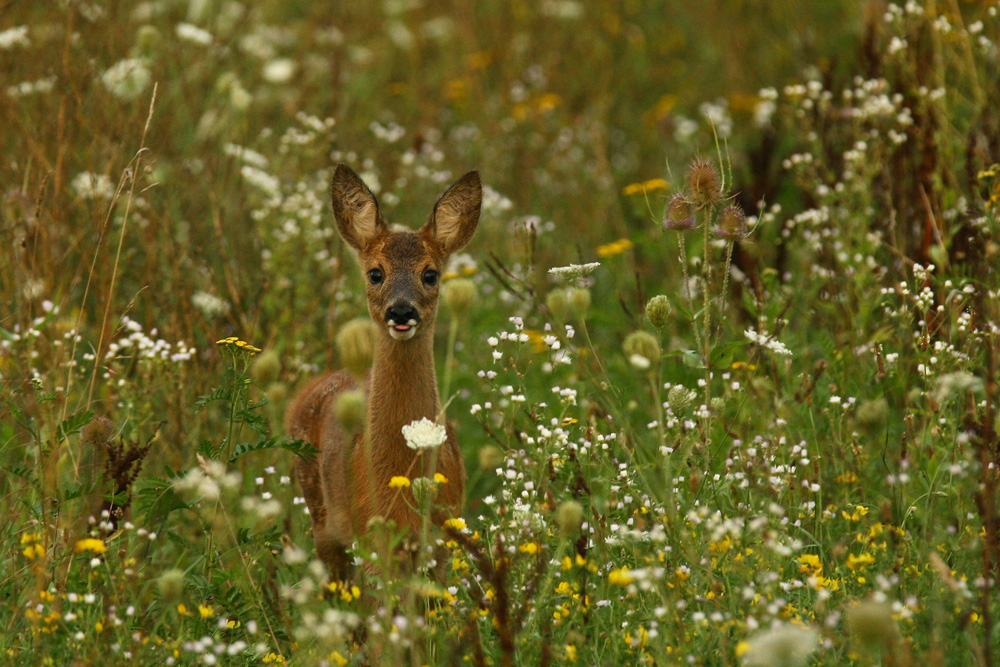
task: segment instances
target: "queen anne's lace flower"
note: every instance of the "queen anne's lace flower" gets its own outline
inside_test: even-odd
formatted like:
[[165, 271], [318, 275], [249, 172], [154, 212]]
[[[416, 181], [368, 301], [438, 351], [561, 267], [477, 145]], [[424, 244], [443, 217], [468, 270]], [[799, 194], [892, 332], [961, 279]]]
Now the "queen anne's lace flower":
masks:
[[426, 418], [402, 426], [402, 433], [409, 447], [416, 450], [428, 449], [439, 446], [444, 443], [447, 437], [446, 428]]
[[551, 274], [566, 277], [580, 277], [588, 274], [601, 265], [598, 261], [584, 264], [571, 264], [566, 266], [549, 268], [548, 272]]

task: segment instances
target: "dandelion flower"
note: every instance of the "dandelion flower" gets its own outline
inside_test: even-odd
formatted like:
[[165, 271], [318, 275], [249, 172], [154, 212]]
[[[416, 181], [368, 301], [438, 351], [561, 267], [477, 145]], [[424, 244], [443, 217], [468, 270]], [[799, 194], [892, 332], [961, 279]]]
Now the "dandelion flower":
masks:
[[447, 434], [445, 426], [436, 423], [426, 418], [422, 418], [402, 427], [402, 433], [406, 441], [407, 446], [415, 450], [428, 449], [439, 446], [447, 440]]

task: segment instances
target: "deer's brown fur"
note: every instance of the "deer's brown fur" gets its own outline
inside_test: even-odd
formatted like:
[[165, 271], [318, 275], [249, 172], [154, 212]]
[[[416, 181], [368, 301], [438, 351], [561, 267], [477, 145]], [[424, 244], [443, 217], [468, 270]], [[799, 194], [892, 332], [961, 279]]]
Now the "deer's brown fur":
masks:
[[[336, 576], [344, 576], [349, 569], [344, 549], [358, 536], [364, 534], [371, 518], [380, 516], [414, 532], [419, 527], [420, 517], [409, 508], [415, 504], [409, 491], [388, 488], [392, 476], [421, 477], [440, 472], [449, 480], [440, 487], [435, 504], [457, 515], [462, 506], [466, 476], [462, 456], [450, 426], [446, 442], [434, 453], [419, 453], [407, 446], [401, 427], [422, 418], [442, 419], [434, 364], [433, 341], [439, 282], [427, 283], [428, 272], [442, 272], [449, 255], [469, 243], [478, 222], [482, 194], [478, 174], [471, 172], [458, 181], [439, 199], [426, 224], [417, 232], [390, 229], [378, 208], [376, 198], [353, 171], [340, 164], [333, 178], [333, 207], [340, 236], [357, 251], [367, 285], [368, 310], [378, 329], [372, 368], [363, 384], [367, 407], [366, 428], [347, 433], [334, 414], [334, 401], [344, 391], [359, 388], [359, 381], [345, 369], [312, 380], [292, 401], [286, 415], [287, 432], [321, 449], [316, 459], [296, 461], [296, 472], [309, 508], [318, 554]], [[402, 312], [417, 325], [405, 330], [392, 319]], [[378, 284], [370, 277], [373, 269], [382, 273]]]

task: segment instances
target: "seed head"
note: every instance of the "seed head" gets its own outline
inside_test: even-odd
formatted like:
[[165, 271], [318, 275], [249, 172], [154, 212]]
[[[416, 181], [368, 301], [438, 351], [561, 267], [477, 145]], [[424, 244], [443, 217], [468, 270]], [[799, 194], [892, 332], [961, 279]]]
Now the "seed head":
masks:
[[656, 295], [647, 302], [645, 310], [645, 315], [652, 325], [658, 330], [662, 329], [666, 324], [671, 311], [671, 306], [668, 298], [664, 295]]
[[546, 299], [546, 306], [549, 311], [555, 320], [562, 322], [565, 318], [568, 307], [568, 300], [566, 291], [563, 289], [554, 289], [547, 294]]
[[819, 635], [814, 629], [792, 624], [782, 624], [757, 634], [747, 641], [748, 648], [743, 657], [743, 664], [764, 667], [799, 667], [806, 664], [810, 656], [819, 646]]
[[569, 294], [568, 301], [571, 311], [581, 320], [585, 320], [591, 304], [591, 294], [588, 288], [578, 287], [571, 290]]
[[722, 196], [719, 172], [711, 160], [696, 158], [689, 165], [687, 175], [687, 188], [688, 194], [697, 205], [704, 206], [718, 202]]
[[737, 205], [726, 206], [718, 217], [718, 224], [714, 232], [715, 235], [728, 240], [735, 240], [746, 236], [747, 227], [746, 220], [746, 216], [742, 208]]
[[861, 601], [848, 608], [846, 612], [846, 621], [851, 636], [860, 648], [873, 652], [890, 645], [894, 642], [897, 636], [897, 627], [890, 608], [887, 604], [873, 601]]
[[442, 288], [441, 299], [447, 309], [457, 318], [461, 318], [465, 316], [477, 299], [478, 291], [475, 282], [467, 278], [456, 278], [445, 283]]
[[565, 538], [574, 534], [580, 528], [583, 518], [583, 506], [578, 502], [574, 500], [566, 500], [558, 506], [556, 517], [556, 522]]
[[165, 601], [172, 601], [178, 599], [183, 593], [185, 582], [185, 577], [183, 571], [176, 569], [171, 569], [162, 573], [157, 580], [157, 587], [160, 594]]
[[363, 422], [366, 416], [366, 406], [364, 392], [356, 389], [343, 392], [336, 397], [334, 405], [334, 411], [338, 420], [346, 432], [350, 433], [355, 431]]
[[372, 363], [374, 351], [375, 329], [371, 320], [367, 318], [355, 318], [344, 325], [336, 337], [336, 343], [344, 366], [356, 376], [361, 377]]
[[667, 397], [671, 409], [677, 412], [688, 406], [692, 402], [690, 391], [686, 388], [679, 384], [671, 387], [668, 392]]
[[659, 341], [654, 335], [648, 332], [639, 330], [631, 333], [626, 337], [623, 345], [623, 349], [627, 358], [631, 361], [636, 356], [646, 360], [651, 364], [659, 361], [661, 352]]
[[93, 419], [81, 429], [81, 440], [85, 443], [91, 445], [102, 445], [108, 442], [111, 437], [113, 430], [113, 425], [110, 419], [104, 416], [98, 416]]
[[677, 194], [670, 199], [664, 212], [664, 216], [662, 224], [665, 229], [674, 230], [681, 232], [689, 230], [695, 227], [696, 222], [693, 209], [691, 203], [681, 195]]
[[258, 386], [264, 386], [273, 383], [277, 378], [281, 369], [281, 363], [279, 354], [274, 349], [269, 349], [255, 357], [250, 369], [250, 375]]

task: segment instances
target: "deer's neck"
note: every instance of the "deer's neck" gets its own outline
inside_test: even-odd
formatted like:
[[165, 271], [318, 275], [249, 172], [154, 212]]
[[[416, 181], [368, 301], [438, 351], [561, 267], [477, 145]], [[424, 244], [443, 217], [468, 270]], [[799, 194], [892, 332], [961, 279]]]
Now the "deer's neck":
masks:
[[[434, 362], [432, 326], [414, 341], [400, 342], [379, 335], [373, 362], [368, 399], [368, 412], [369, 432], [373, 451], [383, 451], [392, 456], [394, 467], [402, 464], [409, 465], [415, 452], [407, 447], [401, 430], [403, 426], [421, 418], [436, 420], [440, 407]], [[405, 474], [405, 471], [392, 471], [396, 474]]]

